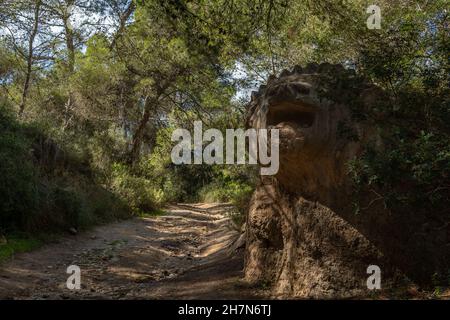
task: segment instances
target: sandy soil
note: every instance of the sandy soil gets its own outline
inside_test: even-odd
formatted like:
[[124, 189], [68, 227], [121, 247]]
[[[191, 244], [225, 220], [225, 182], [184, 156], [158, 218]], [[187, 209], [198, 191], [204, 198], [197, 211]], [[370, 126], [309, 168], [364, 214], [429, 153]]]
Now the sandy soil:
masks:
[[[167, 209], [167, 214], [159, 217], [140, 218], [99, 227], [89, 232], [60, 239], [57, 243], [47, 245], [39, 250], [15, 256], [13, 260], [0, 266], [0, 299], [227, 299], [260, 298], [264, 296], [263, 292], [247, 285], [242, 281], [243, 257], [243, 242], [240, 232], [234, 228], [228, 215], [230, 207], [223, 204], [194, 204], [173, 206]], [[81, 269], [81, 290], [72, 291], [67, 289], [66, 282], [69, 275], [66, 271], [69, 265], [78, 265]]]

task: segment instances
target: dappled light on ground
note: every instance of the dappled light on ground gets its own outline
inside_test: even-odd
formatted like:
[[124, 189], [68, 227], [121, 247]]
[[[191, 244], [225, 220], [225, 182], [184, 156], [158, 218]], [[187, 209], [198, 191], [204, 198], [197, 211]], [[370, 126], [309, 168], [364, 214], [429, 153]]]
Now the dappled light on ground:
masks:
[[[39, 299], [176, 299], [195, 299], [199, 298], [212, 299], [249, 298], [258, 296], [256, 290], [247, 286], [241, 281], [243, 265], [243, 249], [236, 249], [236, 242], [241, 234], [233, 225], [228, 215], [229, 206], [218, 204], [210, 205], [200, 204], [170, 206], [165, 216], [141, 218], [100, 227], [90, 232], [61, 240], [36, 251], [19, 255], [0, 268], [0, 298]], [[78, 265], [81, 269], [81, 291], [71, 291], [66, 288], [66, 268], [70, 265]]]

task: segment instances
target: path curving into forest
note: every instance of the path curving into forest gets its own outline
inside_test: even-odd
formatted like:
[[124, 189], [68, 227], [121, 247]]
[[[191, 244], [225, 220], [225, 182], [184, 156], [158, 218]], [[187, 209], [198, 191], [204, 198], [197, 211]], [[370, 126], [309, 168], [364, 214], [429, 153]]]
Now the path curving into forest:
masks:
[[[242, 235], [233, 225], [229, 216], [230, 206], [225, 204], [186, 204], [168, 207], [164, 216], [139, 218], [102, 226], [90, 231], [76, 236], [66, 237], [35, 251], [18, 255], [11, 261], [0, 266], [0, 299], [230, 299], [259, 298], [263, 297], [262, 291], [247, 285], [242, 279], [243, 262], [244, 258]], [[81, 290], [73, 291], [67, 289], [66, 282], [69, 276], [66, 271], [69, 265], [78, 265], [81, 269]]]

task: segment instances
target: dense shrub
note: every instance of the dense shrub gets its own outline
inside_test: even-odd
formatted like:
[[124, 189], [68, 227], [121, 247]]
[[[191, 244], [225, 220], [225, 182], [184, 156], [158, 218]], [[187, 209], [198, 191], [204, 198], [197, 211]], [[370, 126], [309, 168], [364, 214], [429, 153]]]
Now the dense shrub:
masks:
[[112, 169], [111, 188], [113, 192], [114, 192], [125, 200], [134, 212], [139, 213], [154, 210], [159, 199], [158, 192], [153, 187], [150, 181], [144, 178], [132, 174], [125, 165], [119, 164], [115, 164]]
[[418, 212], [432, 212], [436, 214], [446, 214], [450, 200], [449, 194], [450, 186], [450, 141], [448, 135], [421, 131], [416, 135], [407, 134], [399, 128], [398, 132], [392, 136], [385, 148], [384, 152], [378, 152], [375, 147], [369, 145], [361, 156], [349, 163], [349, 170], [357, 189], [362, 191], [368, 188], [378, 190], [386, 207], [399, 212], [413, 209]]
[[20, 227], [24, 222], [28, 213], [36, 210], [38, 202], [37, 182], [36, 178], [37, 174], [30, 157], [30, 141], [25, 134], [24, 130], [7, 111], [4, 107], [0, 106], [0, 175], [1, 179], [0, 188], [0, 230], [4, 231], [13, 228]]
[[251, 197], [255, 188], [256, 180], [256, 172], [247, 167], [235, 167], [231, 168], [226, 166], [221, 168], [216, 168], [213, 178], [210, 183], [205, 185], [199, 190], [197, 198], [199, 201], [206, 202], [226, 202], [231, 204], [234, 206], [235, 210], [231, 212], [231, 216], [236, 225], [239, 226], [244, 223]]
[[118, 196], [99, 184], [90, 168], [80, 158], [65, 151], [54, 141], [46, 137], [44, 133], [38, 128], [20, 124], [15, 118], [5, 107], [0, 107], [0, 175], [2, 179], [0, 186], [0, 233], [32, 232], [32, 233], [65, 231], [70, 228], [83, 229], [95, 224], [122, 218], [130, 216], [130, 207], [126, 204], [129, 199]]

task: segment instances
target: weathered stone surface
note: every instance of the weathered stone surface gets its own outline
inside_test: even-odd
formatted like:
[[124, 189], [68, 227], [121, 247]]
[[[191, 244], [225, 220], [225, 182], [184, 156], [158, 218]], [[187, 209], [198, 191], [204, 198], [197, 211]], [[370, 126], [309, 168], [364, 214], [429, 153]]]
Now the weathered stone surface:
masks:
[[[347, 162], [361, 153], [365, 144], [370, 140], [382, 150], [383, 144], [373, 124], [352, 121], [350, 106], [343, 102], [349, 96], [355, 96], [355, 91], [339, 81], [343, 73], [349, 78], [354, 77], [354, 73], [344, 70], [343, 66], [326, 64], [319, 65], [311, 64], [305, 68], [295, 67], [292, 72], [284, 71], [279, 78], [272, 77], [268, 84], [252, 95], [252, 101], [248, 104], [247, 127], [280, 129], [280, 171], [274, 178], [263, 178], [253, 196], [247, 219], [247, 240], [245, 274], [248, 281], [272, 283], [275, 291], [282, 296], [331, 298], [360, 295], [367, 292], [367, 269], [369, 265], [379, 265], [382, 271], [383, 287], [388, 286], [399, 275], [405, 275], [414, 280], [429, 280], [434, 268], [443, 270], [450, 260], [448, 250], [443, 247], [448, 240], [440, 239], [432, 232], [424, 234], [421, 230], [428, 217], [398, 215], [388, 211], [377, 197], [376, 190], [357, 200], [368, 205], [364, 213], [356, 216], [353, 204], [352, 185], [347, 173]], [[360, 80], [356, 95], [363, 108], [370, 108], [385, 97], [382, 90], [366, 81]], [[358, 136], [357, 142], [341, 136], [338, 127], [345, 122]]]

